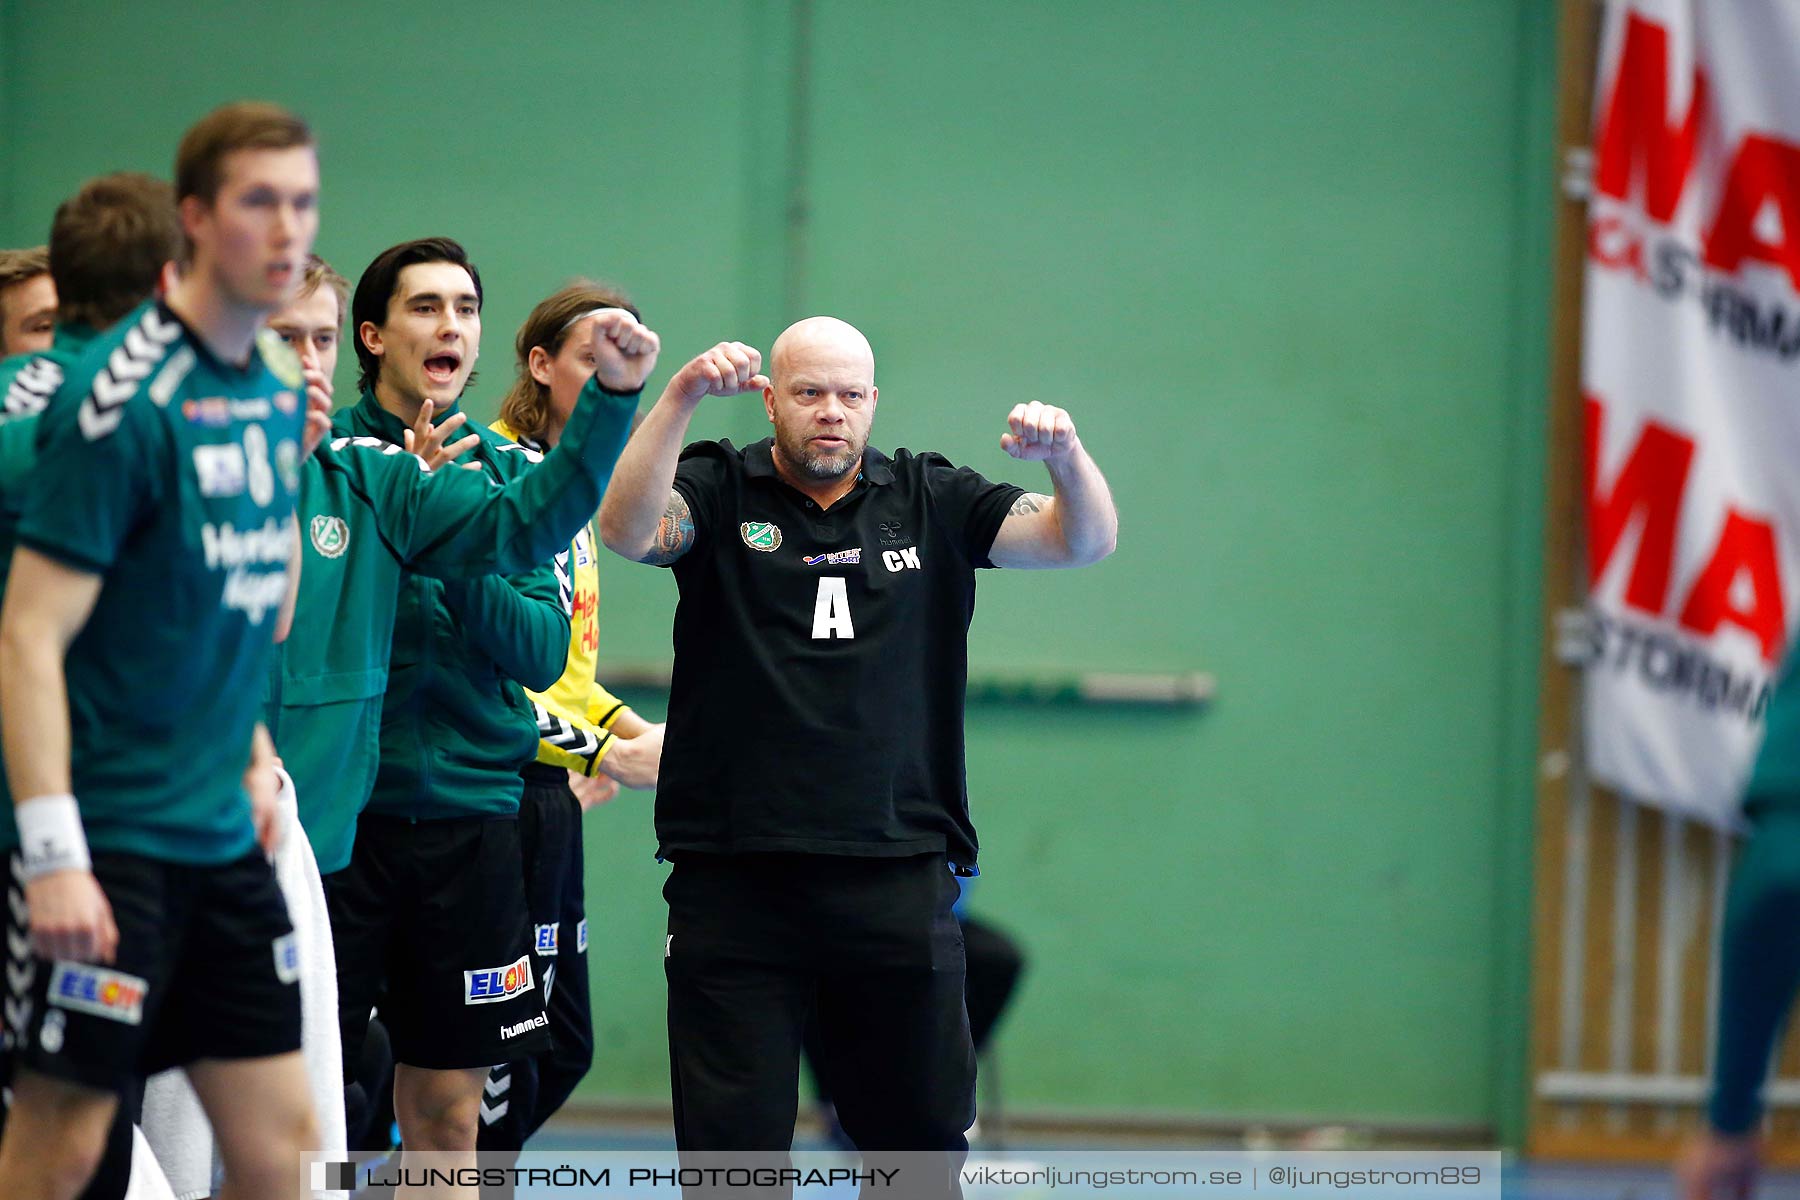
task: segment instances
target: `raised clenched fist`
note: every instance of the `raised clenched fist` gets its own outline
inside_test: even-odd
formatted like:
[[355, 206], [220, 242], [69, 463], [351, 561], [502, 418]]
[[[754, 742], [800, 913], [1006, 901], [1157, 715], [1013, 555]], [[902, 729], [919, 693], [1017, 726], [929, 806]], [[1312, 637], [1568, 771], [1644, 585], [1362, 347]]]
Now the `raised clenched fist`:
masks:
[[612, 392], [629, 393], [641, 388], [656, 363], [660, 349], [660, 338], [627, 310], [620, 308], [603, 308], [594, 311], [579, 319], [588, 323], [597, 376], [600, 383]]
[[739, 342], [722, 342], [701, 354], [683, 366], [671, 382], [671, 387], [686, 403], [693, 403], [708, 395], [728, 396], [761, 390], [769, 384], [767, 378], [761, 374], [762, 356], [758, 350]]
[[1066, 410], [1034, 402], [1014, 406], [1008, 418], [1009, 432], [1001, 437], [1001, 449], [1015, 458], [1025, 461], [1044, 461], [1061, 458], [1073, 452], [1079, 445], [1074, 424]]

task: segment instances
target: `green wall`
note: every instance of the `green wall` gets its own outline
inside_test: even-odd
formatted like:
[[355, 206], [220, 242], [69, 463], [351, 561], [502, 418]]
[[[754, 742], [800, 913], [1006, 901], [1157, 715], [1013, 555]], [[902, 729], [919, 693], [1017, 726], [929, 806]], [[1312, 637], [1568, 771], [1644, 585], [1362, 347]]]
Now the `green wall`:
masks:
[[[865, 328], [880, 358], [879, 444], [933, 447], [995, 475], [1042, 487], [1042, 475], [997, 450], [1006, 410], [1019, 398], [1065, 404], [1114, 484], [1122, 514], [1121, 550], [1096, 570], [984, 578], [971, 651], [976, 671], [1208, 669], [1219, 678], [1219, 701], [1205, 713], [974, 705], [970, 712], [970, 787], [985, 850], [977, 906], [1028, 945], [1033, 966], [999, 1044], [1010, 1108], [1517, 1126], [1523, 1046], [1553, 33], [1545, 0], [912, 4], [719, 0], [651, 5], [311, 4], [282, 19], [211, 0], [176, 7], [0, 0], [0, 245], [40, 240], [53, 204], [89, 174], [122, 166], [164, 172], [182, 127], [216, 102], [251, 94], [284, 101], [312, 118], [321, 136], [325, 189], [321, 250], [350, 275], [390, 242], [443, 231], [467, 243], [488, 280], [486, 369], [474, 408], [488, 412], [510, 369], [510, 335], [532, 302], [578, 271], [630, 286], [669, 347], [657, 383], [693, 352], [725, 336], [767, 344], [788, 319], [828, 310]], [[589, 818], [589, 887], [600, 1050], [588, 1095], [651, 1100], [667, 1095], [660, 1017], [660, 905], [646, 798], [628, 797]], [[604, 573], [610, 662], [664, 659], [673, 591], [664, 573], [618, 564]], [[756, 404], [724, 401], [697, 433], [757, 435]]]

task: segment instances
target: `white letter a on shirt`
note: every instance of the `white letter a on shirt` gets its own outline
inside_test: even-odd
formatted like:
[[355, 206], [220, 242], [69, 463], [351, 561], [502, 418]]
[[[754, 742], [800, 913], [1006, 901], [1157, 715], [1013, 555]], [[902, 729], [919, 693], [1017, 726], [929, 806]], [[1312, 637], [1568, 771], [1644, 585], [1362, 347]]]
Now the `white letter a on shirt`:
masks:
[[819, 588], [816, 600], [812, 634], [813, 639], [827, 639], [835, 637], [853, 639], [855, 635], [848, 603], [846, 581], [843, 577], [822, 576], [819, 580]]

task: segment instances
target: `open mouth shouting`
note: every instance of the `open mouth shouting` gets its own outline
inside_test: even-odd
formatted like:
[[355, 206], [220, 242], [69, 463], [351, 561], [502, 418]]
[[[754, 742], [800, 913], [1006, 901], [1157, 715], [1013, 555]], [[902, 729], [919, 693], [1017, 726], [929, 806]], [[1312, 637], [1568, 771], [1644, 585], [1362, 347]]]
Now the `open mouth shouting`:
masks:
[[435, 387], [449, 387], [455, 385], [463, 360], [460, 351], [446, 349], [440, 351], [425, 359], [422, 365], [426, 383]]

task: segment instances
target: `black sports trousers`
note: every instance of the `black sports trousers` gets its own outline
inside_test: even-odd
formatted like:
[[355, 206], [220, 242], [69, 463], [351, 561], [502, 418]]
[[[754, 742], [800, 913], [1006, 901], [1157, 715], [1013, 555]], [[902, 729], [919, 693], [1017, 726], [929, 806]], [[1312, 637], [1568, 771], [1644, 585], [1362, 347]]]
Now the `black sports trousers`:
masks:
[[964, 946], [952, 909], [960, 892], [941, 854], [888, 858], [788, 854], [711, 855], [683, 853], [663, 888], [670, 909], [665, 957], [676, 1144], [683, 1151], [788, 1151], [793, 1137], [802, 1039], [816, 999], [821, 1046], [842, 1126], [862, 1151], [967, 1151], [965, 1132], [974, 1119], [975, 1060], [964, 1003]]
[[[518, 1153], [532, 1134], [565, 1103], [593, 1063], [593, 1035], [587, 960], [581, 810], [562, 768], [531, 764], [525, 769], [519, 826], [528, 908], [534, 931], [534, 963], [543, 982], [552, 1045], [548, 1050], [495, 1066], [490, 1072], [481, 1102], [478, 1151]], [[511, 1189], [483, 1187], [483, 1199], [511, 1195]]]

